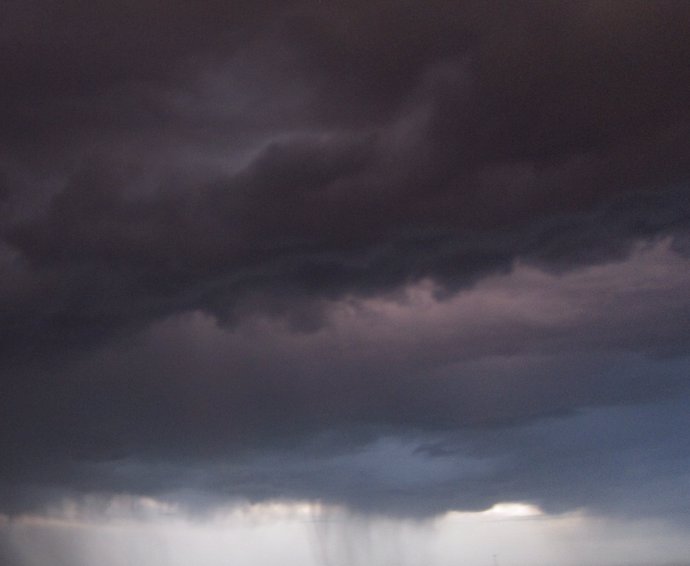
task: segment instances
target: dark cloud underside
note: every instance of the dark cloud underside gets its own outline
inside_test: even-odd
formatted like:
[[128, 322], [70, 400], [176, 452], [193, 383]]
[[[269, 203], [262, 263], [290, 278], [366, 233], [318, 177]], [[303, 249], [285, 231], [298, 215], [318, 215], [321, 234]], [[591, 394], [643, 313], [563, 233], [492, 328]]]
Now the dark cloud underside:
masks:
[[[690, 4], [683, 2], [215, 2], [60, 2], [6, 1], [0, 23], [0, 317], [0, 354], [3, 464], [0, 506], [14, 510], [65, 492], [183, 490], [170, 479], [207, 467], [203, 489], [231, 496], [324, 498], [400, 512], [435, 512], [459, 484], [475, 496], [448, 497], [447, 506], [479, 506], [510, 496], [529, 498], [557, 508], [594, 504], [592, 484], [556, 495], [573, 477], [565, 471], [541, 491], [526, 487], [529, 473], [545, 475], [558, 427], [543, 418], [572, 416], [585, 407], [674, 403], [687, 398], [690, 201]], [[377, 483], [379, 495], [356, 493], [357, 451], [373, 445], [372, 461], [432, 440], [455, 454], [489, 441], [496, 426], [525, 450], [521, 456], [499, 438], [490, 459], [504, 455], [521, 471], [512, 484], [503, 468], [478, 468], [464, 485], [460, 460], [438, 461], [422, 451], [418, 484]], [[573, 454], [554, 453], [562, 470], [580, 455], [604, 476], [628, 457], [595, 466], [596, 443]], [[674, 463], [687, 458], [687, 444], [679, 437], [664, 452]], [[537, 422], [546, 438], [544, 451], [532, 451], [529, 426]], [[285, 474], [274, 478], [262, 467], [285, 457]], [[311, 451], [303, 471], [283, 452]], [[469, 447], [463, 435], [488, 435]], [[679, 465], [659, 463], [674, 478]], [[334, 462], [353, 473], [334, 474]], [[661, 430], [673, 429], [655, 412]]]

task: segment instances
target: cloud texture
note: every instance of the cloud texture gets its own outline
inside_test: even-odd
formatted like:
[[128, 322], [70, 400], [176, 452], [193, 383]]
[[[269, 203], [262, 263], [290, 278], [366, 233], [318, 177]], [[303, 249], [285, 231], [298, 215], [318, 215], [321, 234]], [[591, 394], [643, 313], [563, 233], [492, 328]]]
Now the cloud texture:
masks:
[[200, 509], [229, 498], [322, 500], [369, 511], [419, 516], [455, 508], [480, 509], [505, 500], [530, 500], [554, 511], [585, 507], [607, 512], [660, 514], [687, 521], [687, 510], [671, 495], [688, 484], [687, 410], [690, 343], [690, 109], [690, 6], [684, 2], [455, 2], [93, 2], [7, 1], [0, 27], [1, 72], [6, 85], [0, 93], [0, 443], [0, 512], [34, 510], [66, 495], [131, 493], [173, 498]]

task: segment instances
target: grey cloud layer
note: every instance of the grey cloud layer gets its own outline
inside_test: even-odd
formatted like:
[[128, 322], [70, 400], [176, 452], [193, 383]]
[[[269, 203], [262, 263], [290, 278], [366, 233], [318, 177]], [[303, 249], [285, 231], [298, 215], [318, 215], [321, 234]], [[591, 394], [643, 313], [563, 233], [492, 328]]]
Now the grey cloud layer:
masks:
[[[7, 2], [0, 27], [1, 71], [6, 86], [0, 94], [0, 367], [4, 392], [2, 442], [9, 460], [2, 475], [5, 506], [20, 507], [43, 490], [155, 490], [156, 480], [169, 488], [170, 474], [123, 478], [108, 468], [114, 463], [194, 469], [202, 462], [223, 462], [232, 453], [307, 444], [326, 430], [337, 430], [331, 450], [359, 446], [383, 434], [444, 433], [517, 423], [592, 406], [665, 400], [687, 396], [688, 276], [690, 113], [686, 100], [690, 81], [690, 9], [685, 2], [573, 3], [251, 2], [35, 2]], [[321, 485], [304, 476], [273, 481], [282, 488], [253, 490], [251, 481], [239, 480], [234, 494], [322, 496], [362, 505], [355, 488]], [[489, 473], [477, 499], [451, 499], [449, 505], [481, 505], [500, 494]], [[411, 488], [401, 508], [421, 508], [424, 489]], [[441, 488], [429, 508], [441, 509]], [[369, 499], [391, 509], [393, 499]], [[300, 492], [301, 481], [319, 487]]]
[[[586, 435], [575, 449], [568, 449], [580, 426], [598, 428], [583, 416], [572, 425], [537, 427], [529, 434], [548, 439], [543, 447], [522, 443], [524, 426], [538, 418], [570, 415], [584, 407], [687, 401], [688, 265], [666, 242], [637, 251], [628, 261], [553, 276], [523, 265], [510, 274], [486, 279], [473, 289], [439, 302], [428, 282], [394, 296], [333, 302], [319, 331], [297, 333], [288, 323], [269, 318], [251, 318], [227, 331], [201, 313], [171, 318], [133, 338], [56, 367], [31, 366], [6, 378], [14, 393], [2, 403], [4, 440], [14, 457], [5, 468], [6, 501], [17, 508], [54, 497], [53, 491], [127, 490], [175, 497], [174, 490], [194, 488], [218, 497], [311, 497], [381, 511], [418, 514], [443, 511], [444, 506], [487, 506], [499, 498], [528, 497], [554, 509], [596, 503], [611, 485], [591, 486], [586, 472], [572, 487], [572, 462], [585, 457], [588, 471], [603, 466], [626, 473], [628, 454], [608, 455], [595, 436]], [[668, 424], [657, 414], [669, 455], [658, 455], [648, 466], [662, 469], [685, 453], [682, 402]], [[551, 487], [527, 480], [545, 474], [547, 458]], [[652, 490], [638, 505], [652, 507], [659, 501]], [[522, 477], [516, 485], [501, 476], [518, 470]], [[391, 467], [389, 449], [402, 463]], [[476, 440], [455, 446], [457, 436]], [[472, 474], [463, 476], [468, 457]], [[375, 439], [388, 436], [392, 447]], [[608, 510], [627, 506], [626, 499]]]

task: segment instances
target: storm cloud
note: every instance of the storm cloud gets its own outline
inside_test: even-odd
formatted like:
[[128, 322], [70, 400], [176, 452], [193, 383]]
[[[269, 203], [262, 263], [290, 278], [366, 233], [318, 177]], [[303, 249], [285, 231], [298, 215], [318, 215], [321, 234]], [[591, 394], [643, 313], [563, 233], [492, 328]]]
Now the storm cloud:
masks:
[[308, 499], [363, 511], [417, 517], [458, 509], [483, 510], [500, 501], [528, 501], [555, 512], [584, 508], [610, 514], [648, 514], [688, 522], [688, 509], [673, 494], [687, 490], [690, 327], [690, 4], [683, 2], [174, 2], [6, 1], [0, 25], [0, 273], [0, 443], [0, 514], [40, 510], [65, 497], [129, 493], [179, 501], [198, 512], [228, 500]]

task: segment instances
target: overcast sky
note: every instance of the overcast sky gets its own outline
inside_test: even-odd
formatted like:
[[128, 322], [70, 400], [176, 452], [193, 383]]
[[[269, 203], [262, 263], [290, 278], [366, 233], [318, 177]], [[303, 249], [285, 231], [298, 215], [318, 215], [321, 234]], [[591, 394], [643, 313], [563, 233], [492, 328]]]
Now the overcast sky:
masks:
[[[205, 566], [232, 563], [358, 566], [476, 563], [481, 566], [681, 563], [690, 550], [690, 374], [690, 2], [678, 1], [315, 1], [4, 0], [0, 13], [0, 562], [15, 566], [120, 564], [181, 565], [181, 544]], [[116, 557], [125, 540], [134, 554]]]

